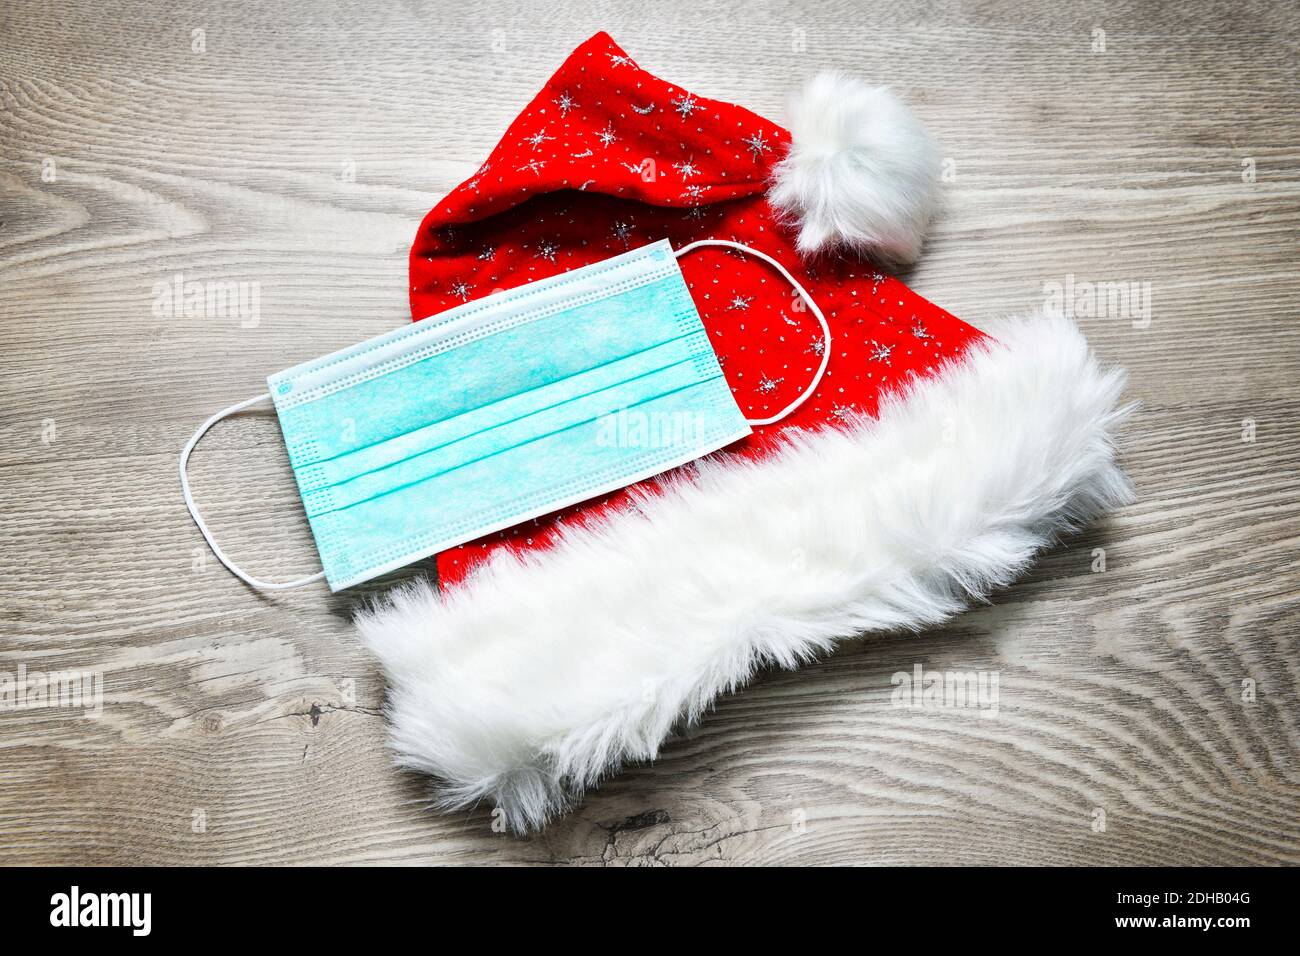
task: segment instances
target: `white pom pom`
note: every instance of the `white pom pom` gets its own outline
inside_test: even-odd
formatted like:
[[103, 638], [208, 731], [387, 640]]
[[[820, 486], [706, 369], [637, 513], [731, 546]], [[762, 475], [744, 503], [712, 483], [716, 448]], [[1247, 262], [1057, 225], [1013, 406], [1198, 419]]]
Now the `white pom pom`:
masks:
[[799, 224], [798, 249], [807, 254], [838, 247], [848, 248], [890, 265], [909, 264], [919, 256], [924, 232], [936, 203], [940, 156], [936, 142], [912, 112], [886, 87], [871, 87], [857, 78], [825, 72], [812, 79], [791, 105], [792, 148], [775, 170], [776, 181], [769, 193], [769, 201], [780, 216]]

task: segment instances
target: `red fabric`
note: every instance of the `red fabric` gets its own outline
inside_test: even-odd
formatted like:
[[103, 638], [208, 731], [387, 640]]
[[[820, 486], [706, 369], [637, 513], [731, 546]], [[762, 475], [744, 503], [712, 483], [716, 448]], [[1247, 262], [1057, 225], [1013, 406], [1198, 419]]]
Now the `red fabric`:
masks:
[[[790, 141], [786, 130], [740, 107], [693, 95], [642, 70], [603, 32], [578, 47], [519, 116], [475, 175], [450, 193], [425, 217], [411, 251], [411, 304], [414, 320], [429, 317], [462, 302], [585, 265], [667, 236], [675, 248], [697, 238], [728, 238], [760, 249], [784, 264], [804, 284], [826, 315], [834, 337], [827, 374], [813, 396], [794, 414], [717, 454], [761, 455], [784, 428], [832, 425], [851, 408], [874, 413], [881, 392], [958, 354], [981, 333], [918, 296], [898, 280], [850, 257], [807, 263], [796, 254], [791, 231], [776, 225], [765, 195], [773, 167]], [[819, 363], [822, 334], [816, 321], [781, 276], [764, 263], [730, 250], [707, 247], [682, 258], [681, 267], [728, 381], [746, 417], [767, 417], [789, 404], [806, 388]], [[437, 562], [441, 583], [453, 584], [497, 548], [546, 548], [560, 528], [595, 518], [628, 500], [621, 491], [439, 554]]]

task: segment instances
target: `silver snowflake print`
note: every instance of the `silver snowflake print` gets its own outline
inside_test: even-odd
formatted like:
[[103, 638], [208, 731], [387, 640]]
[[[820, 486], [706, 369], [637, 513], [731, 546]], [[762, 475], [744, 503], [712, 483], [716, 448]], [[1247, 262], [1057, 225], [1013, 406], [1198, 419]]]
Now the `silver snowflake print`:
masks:
[[562, 116], [567, 116], [568, 113], [579, 105], [566, 90], [554, 101]]
[[680, 116], [684, 120], [688, 119], [692, 113], [703, 108], [698, 102], [695, 97], [688, 93], [683, 93], [682, 95], [671, 101], [675, 110]]
[[873, 273], [870, 278], [873, 284], [872, 287], [872, 294], [876, 293], [881, 282], [885, 281], [885, 276], [878, 271]]
[[613, 224], [612, 231], [612, 236], [626, 245], [630, 244], [630, 238], [633, 230], [633, 226], [627, 222], [617, 221]]
[[636, 66], [633, 60], [625, 55], [613, 54], [607, 54], [610, 60], [612, 66], [616, 67], [623, 66]]
[[636, 106], [635, 103], [632, 107], [633, 111], [641, 115], [648, 115], [653, 112], [656, 104], [650, 103], [644, 106]]
[[530, 136], [524, 138], [524, 142], [529, 143], [532, 147], [534, 151], [540, 148], [543, 143], [554, 139], [554, 137], [547, 136], [544, 129]]
[[607, 147], [617, 140], [617, 136], [613, 130], [611, 122], [603, 131], [597, 134], [597, 138], [600, 140], [601, 144]]
[[684, 180], [686, 180], [700, 172], [694, 164], [692, 159], [684, 162], [673, 164], [673, 167]]
[[818, 339], [809, 345], [807, 351], [819, 357], [824, 354], [826, 346], [824, 339]]
[[627, 171], [634, 174], [642, 174], [645, 166], [648, 160], [644, 160], [637, 163], [622, 163]]
[[928, 332], [920, 320], [913, 316], [912, 323], [911, 334], [916, 338], [920, 340], [926, 340], [932, 338], [931, 334]]
[[532, 159], [527, 163], [517, 169], [518, 172], [531, 171], [540, 178], [540, 171], [547, 165], [545, 160]]
[[484, 261], [491, 260], [495, 256], [496, 248], [495, 246], [489, 245], [482, 250], [477, 257], [480, 260]]
[[463, 281], [456, 281], [449, 289], [450, 294], [458, 297], [463, 301], [467, 301], [470, 297], [473, 286]]
[[747, 310], [752, 302], [754, 297], [747, 297], [736, 294], [729, 305], [729, 310]]
[[543, 241], [538, 244], [536, 253], [537, 257], [541, 258], [554, 263], [559, 249], [558, 244], [548, 241]]
[[776, 391], [785, 378], [772, 379], [766, 375], [762, 375], [757, 386], [757, 391], [762, 394], [770, 394]]
[[764, 139], [762, 130], [756, 132], [742, 142], [751, 153], [752, 158], [757, 161], [761, 158], [762, 154], [770, 150], [770, 145]]
[[477, 192], [479, 189], [479, 177], [477, 176], [465, 182], [466, 187]]
[[856, 411], [853, 407], [844, 405], [836, 404], [830, 409], [830, 414], [841, 421], [846, 421], [850, 420], [856, 415]]
[[693, 203], [701, 198], [704, 192], [704, 187], [697, 185], [686, 185], [680, 197]]
[[593, 151], [589, 148], [581, 152], [570, 153], [572, 159], [576, 159], [589, 157], [593, 155]]
[[883, 345], [873, 340], [870, 343], [870, 351], [869, 360], [881, 362], [891, 367], [891, 356], [894, 346], [890, 345]]

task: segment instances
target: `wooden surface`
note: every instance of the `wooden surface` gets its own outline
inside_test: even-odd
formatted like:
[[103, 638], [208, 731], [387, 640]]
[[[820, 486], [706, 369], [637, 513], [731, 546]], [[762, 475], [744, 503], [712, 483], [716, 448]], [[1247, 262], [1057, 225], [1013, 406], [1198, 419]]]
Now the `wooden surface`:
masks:
[[[0, 2], [0, 478], [0, 669], [101, 671], [105, 704], [97, 720], [73, 709], [0, 711], [0, 863], [1096, 863], [1274, 864], [1300, 862], [1300, 571], [1300, 333], [1297, 322], [1300, 156], [1295, 15], [1286, 4], [1078, 3], [646, 3], [419, 3]], [[1150, 282], [1150, 327], [1104, 316], [1081, 320], [1100, 354], [1127, 365], [1141, 409], [1122, 445], [1140, 500], [1057, 550], [995, 602], [925, 636], [870, 639], [797, 673], [770, 673], [669, 746], [656, 765], [629, 768], [543, 835], [524, 840], [492, 832], [487, 810], [442, 817], [424, 808], [425, 784], [388, 766], [380, 677], [349, 628], [357, 602], [428, 565], [339, 596], [317, 587], [274, 597], [250, 593], [209, 558], [177, 492], [176, 452], [204, 416], [262, 388], [265, 374], [397, 326], [406, 319], [406, 250], [420, 216], [485, 157], [504, 127], [575, 44], [604, 27], [644, 66], [691, 89], [780, 118], [786, 93], [818, 68], [837, 67], [895, 84], [934, 129], [955, 172], [913, 287], [972, 323], [1041, 303], [1045, 283], [1065, 280]], [[192, 474], [213, 526], [239, 561], [269, 577], [308, 573], [316, 564], [273, 415], [265, 409], [219, 426], [199, 449]], [[998, 716], [891, 707], [891, 675], [915, 667], [998, 673]], [[260, 323], [154, 315], [154, 283], [186, 279], [259, 282]]]

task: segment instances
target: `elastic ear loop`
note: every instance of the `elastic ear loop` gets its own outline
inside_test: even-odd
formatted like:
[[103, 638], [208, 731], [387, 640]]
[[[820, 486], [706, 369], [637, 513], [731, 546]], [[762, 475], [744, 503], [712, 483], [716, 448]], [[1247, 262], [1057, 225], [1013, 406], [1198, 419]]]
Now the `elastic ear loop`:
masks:
[[200, 514], [191, 492], [187, 472], [187, 466], [190, 455], [200, 439], [214, 424], [226, 417], [271, 397], [269, 393], [263, 393], [235, 404], [213, 415], [200, 426], [184, 447], [179, 457], [179, 473], [183, 496], [187, 509], [215, 556], [230, 572], [250, 586], [262, 590], [283, 590], [306, 585], [324, 578], [324, 571], [288, 582], [265, 582], [254, 578], [235, 565], [220, 548]]
[[677, 250], [675, 254], [678, 258], [700, 247], [709, 246], [729, 247], [752, 255], [766, 262], [777, 270], [792, 286], [805, 302], [819, 323], [823, 332], [824, 344], [821, 361], [814, 378], [804, 392], [789, 405], [774, 416], [763, 419], [746, 419], [748, 424], [758, 426], [774, 424], [796, 410], [808, 399], [821, 383], [829, 362], [832, 343], [832, 334], [824, 315], [811, 296], [783, 265], [765, 253], [734, 241], [722, 239], [702, 239], [690, 243]]

